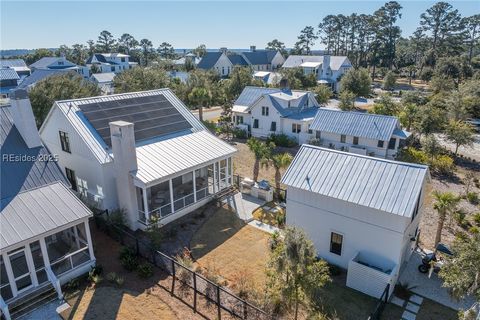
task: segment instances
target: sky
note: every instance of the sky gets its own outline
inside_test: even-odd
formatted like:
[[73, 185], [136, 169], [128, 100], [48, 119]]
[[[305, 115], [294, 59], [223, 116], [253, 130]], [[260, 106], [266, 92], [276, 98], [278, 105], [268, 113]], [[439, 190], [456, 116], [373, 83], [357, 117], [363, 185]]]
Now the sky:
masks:
[[[90, 39], [96, 40], [101, 30], [108, 30], [117, 38], [124, 33], [129, 33], [139, 40], [143, 38], [150, 39], [156, 48], [162, 42], [167, 41], [176, 48], [193, 48], [201, 44], [213, 49], [223, 47], [232, 48], [248, 48], [251, 44], [263, 49], [268, 41], [276, 38], [285, 43], [287, 47], [292, 47], [301, 29], [308, 25], [316, 26], [328, 14], [372, 13], [386, 2], [384, 1], [280, 1], [169, 1], [82, 1], [42, 1], [0, 0], [0, 49], [11, 49], [56, 48], [63, 44], [85, 43]], [[419, 24], [421, 13], [433, 5], [435, 1], [399, 1], [402, 6], [402, 17], [398, 22], [405, 36], [410, 35]], [[464, 17], [480, 13], [480, 0], [463, 1], [449, 1]], [[313, 48], [319, 49], [323, 46], [318, 41]]]

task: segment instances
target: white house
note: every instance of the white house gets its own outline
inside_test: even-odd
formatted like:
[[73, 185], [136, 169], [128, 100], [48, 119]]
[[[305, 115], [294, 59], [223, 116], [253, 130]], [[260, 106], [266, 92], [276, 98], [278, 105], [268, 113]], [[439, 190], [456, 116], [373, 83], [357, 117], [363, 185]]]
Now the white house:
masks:
[[102, 93], [106, 95], [113, 94], [114, 90], [114, 84], [113, 82], [116, 74], [112, 72], [107, 72], [103, 73], [96, 73], [91, 75], [90, 80], [94, 83], [101, 89]]
[[287, 88], [272, 88], [256, 87], [246, 86], [234, 104], [232, 111], [232, 120], [236, 126], [249, 132], [251, 136], [265, 138], [272, 134], [285, 134], [294, 139], [301, 144], [307, 142], [311, 136], [311, 132], [309, 127], [319, 109], [319, 105], [312, 92], [308, 91], [291, 90]]
[[28, 76], [31, 74], [30, 68], [28, 68], [28, 67], [23, 59], [0, 59], [0, 68], [11, 68], [15, 70], [15, 71], [19, 76], [21, 78]]
[[234, 66], [249, 66], [254, 71], [272, 71], [277, 69], [284, 63], [285, 59], [280, 52], [272, 50], [257, 50], [255, 46], [251, 46], [250, 51], [240, 52], [241, 53], [229, 52], [228, 53], [226, 48], [222, 48], [219, 52], [206, 52], [198, 64], [197, 67], [201, 69], [212, 70], [216, 71], [220, 76], [225, 77], [229, 76]]
[[79, 66], [74, 63], [67, 60], [64, 56], [58, 57], [44, 57], [29, 66], [32, 71], [39, 70], [71, 70], [76, 72], [81, 75], [85, 78], [89, 78], [89, 69], [85, 66]]
[[346, 56], [331, 56], [326, 54], [318, 56], [290, 55], [282, 65], [283, 68], [302, 68], [305, 75], [314, 74], [319, 84], [329, 85], [333, 91], [338, 92], [340, 91], [340, 80], [342, 75], [352, 68], [351, 62], [349, 60]]
[[253, 77], [255, 80], [259, 80], [270, 86], [275, 86], [279, 84], [282, 78], [282, 76], [280, 73], [271, 71], [258, 71], [254, 72]]
[[12, 68], [7, 67], [5, 68], [0, 68], [0, 96], [3, 97], [8, 97], [11, 91], [17, 87], [19, 83], [20, 79], [20, 78], [16, 71]]
[[389, 283], [391, 293], [400, 273], [403, 263], [408, 260], [414, 248], [419, 225], [426, 184], [429, 179], [428, 166], [399, 162], [338, 151], [305, 144], [300, 149], [281, 180], [287, 187], [287, 224], [303, 228], [314, 243], [319, 256], [330, 262], [347, 270], [347, 286], [379, 298]]
[[180, 100], [168, 88], [149, 91], [105, 96], [55, 102], [40, 130], [40, 134], [47, 147], [54, 153], [59, 155], [59, 165], [66, 173], [72, 185], [87, 199], [102, 209], [122, 208], [126, 210], [129, 226], [133, 229], [144, 228], [152, 222], [153, 217], [157, 217], [161, 224], [166, 224], [203, 205], [220, 193], [228, 189], [232, 183], [232, 156], [237, 150], [211, 134]]
[[404, 146], [406, 139], [410, 136], [409, 132], [402, 130], [398, 118], [391, 116], [379, 115], [353, 111], [343, 111], [323, 108], [318, 110], [314, 120], [310, 127], [312, 133], [310, 143], [330, 148], [359, 154], [392, 159], [396, 157], [400, 148]]
[[33, 301], [40, 292], [52, 291], [60, 300], [63, 296], [60, 285], [89, 271], [95, 263], [95, 259], [88, 221], [93, 214], [73, 193], [67, 180], [56, 163], [55, 158], [43, 145], [37, 130], [29, 99], [25, 90], [16, 90], [10, 96], [10, 105], [0, 107], [1, 195], [0, 224], [1, 228], [0, 247], [0, 309], [6, 319], [20, 315], [16, 312]]
[[130, 69], [138, 65], [138, 63], [129, 61], [130, 57], [129, 55], [120, 53], [95, 53], [87, 59], [86, 64], [89, 67], [90, 71], [94, 65], [97, 69], [92, 73], [118, 73], [122, 71]]

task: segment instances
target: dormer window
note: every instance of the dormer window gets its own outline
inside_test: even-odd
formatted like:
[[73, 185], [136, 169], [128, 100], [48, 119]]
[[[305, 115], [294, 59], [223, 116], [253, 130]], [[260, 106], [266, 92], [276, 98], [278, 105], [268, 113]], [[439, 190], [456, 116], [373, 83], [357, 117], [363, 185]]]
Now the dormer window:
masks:
[[58, 61], [58, 65], [64, 65], [64, 62], [62, 61]]

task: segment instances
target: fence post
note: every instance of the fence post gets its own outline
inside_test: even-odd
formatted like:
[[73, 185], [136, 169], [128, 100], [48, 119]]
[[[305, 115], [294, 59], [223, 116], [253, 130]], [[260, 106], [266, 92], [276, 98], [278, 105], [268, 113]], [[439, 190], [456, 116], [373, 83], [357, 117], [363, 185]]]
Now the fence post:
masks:
[[247, 320], [247, 310], [248, 310], [246, 301], [243, 301], [244, 313], [244, 320]]
[[194, 296], [193, 307], [195, 314], [197, 310], [197, 283], [196, 272], [193, 272], [193, 278]]
[[221, 320], [221, 309], [220, 292], [220, 286], [218, 285], [216, 285], [217, 291], [217, 305], [218, 315], [218, 319]]
[[175, 273], [175, 263], [173, 259], [171, 259], [172, 269], [172, 283], [171, 294], [174, 295], [175, 281], [176, 276], [175, 275], [176, 271]]

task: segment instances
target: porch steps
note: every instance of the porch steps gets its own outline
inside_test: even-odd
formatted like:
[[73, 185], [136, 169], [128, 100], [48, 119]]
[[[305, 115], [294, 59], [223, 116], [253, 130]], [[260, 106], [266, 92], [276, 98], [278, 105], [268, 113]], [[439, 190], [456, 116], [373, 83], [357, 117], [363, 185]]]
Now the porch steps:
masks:
[[26, 294], [13, 302], [9, 304], [9, 308], [10, 314], [12, 319], [18, 319], [23, 316], [43, 305], [54, 300], [58, 299], [57, 293], [50, 282], [48, 285]]

